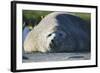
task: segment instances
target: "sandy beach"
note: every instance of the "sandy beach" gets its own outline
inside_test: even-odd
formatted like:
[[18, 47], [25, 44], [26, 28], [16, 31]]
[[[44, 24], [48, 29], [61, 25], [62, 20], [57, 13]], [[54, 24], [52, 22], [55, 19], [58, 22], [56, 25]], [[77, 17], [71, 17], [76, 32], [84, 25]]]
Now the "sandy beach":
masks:
[[24, 54], [25, 58], [26, 57], [28, 58], [26, 59], [21, 60], [24, 62], [22, 63], [35, 62], [42, 62], [55, 61], [63, 61], [76, 60], [86, 60], [90, 59], [90, 53], [33, 53], [31, 54]]

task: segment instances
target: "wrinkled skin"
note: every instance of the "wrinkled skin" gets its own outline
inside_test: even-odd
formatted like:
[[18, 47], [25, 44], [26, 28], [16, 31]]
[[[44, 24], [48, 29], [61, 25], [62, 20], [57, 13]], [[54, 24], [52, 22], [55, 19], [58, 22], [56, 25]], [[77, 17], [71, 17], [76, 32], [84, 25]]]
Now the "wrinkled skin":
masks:
[[87, 28], [87, 23], [85, 21], [78, 17], [73, 14], [71, 14], [63, 12], [54, 12], [50, 14], [48, 14], [45, 18], [44, 17], [38, 25], [34, 27], [32, 31], [30, 32], [25, 40], [24, 45], [24, 50], [27, 52], [36, 52], [34, 51], [43, 52], [75, 52], [90, 51], [90, 30], [91, 29]]

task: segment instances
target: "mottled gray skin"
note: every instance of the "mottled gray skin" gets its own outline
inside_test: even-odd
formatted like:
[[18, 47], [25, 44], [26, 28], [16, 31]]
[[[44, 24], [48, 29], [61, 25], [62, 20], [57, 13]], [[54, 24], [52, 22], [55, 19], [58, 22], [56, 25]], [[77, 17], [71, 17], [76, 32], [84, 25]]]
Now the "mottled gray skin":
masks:
[[[50, 14], [49, 14], [43, 18], [39, 24], [33, 28], [33, 29], [29, 34], [29, 35], [26, 40], [24, 45], [27, 52], [28, 47], [31, 49], [28, 51], [32, 51], [47, 52], [79, 52], [90, 51], [90, 29], [88, 28], [87, 27], [88, 24], [83, 20], [77, 16], [76, 16], [73, 14], [62, 12], [54, 12]], [[49, 48], [47, 44], [46, 49], [45, 46], [46, 42], [49, 42], [47, 41], [42, 39], [50, 39], [51, 39], [51, 43], [50, 40], [49, 41], [50, 43], [49, 44]], [[33, 46], [32, 48], [31, 46], [30, 48], [30, 43], [32, 44], [33, 42]], [[36, 38], [35, 39], [35, 34], [38, 37]], [[37, 40], [37, 38], [41, 39], [43, 40]], [[39, 49], [37, 46], [39, 45], [40, 48]], [[33, 47], [36, 46], [38, 48], [35, 48]], [[26, 44], [29, 44], [29, 45], [26, 46]], [[29, 41], [30, 37], [31, 36], [31, 40], [30, 39]], [[38, 43], [35, 43], [36, 41]], [[33, 41], [31, 41], [32, 40], [33, 38]], [[44, 43], [41, 43], [42, 42]], [[37, 45], [35, 45], [34, 44], [35, 44]]]
[[[63, 13], [63, 12], [54, 12], [54, 13], [52, 13], [51, 15], [48, 15], [48, 18], [47, 19], [45, 18], [45, 22], [48, 19], [49, 20], [49, 22], [48, 21], [46, 25], [50, 25], [49, 22], [52, 24], [57, 24], [57, 26], [54, 28], [57, 29], [54, 32], [55, 33], [55, 36], [51, 43], [50, 43], [51, 50], [49, 52], [84, 52], [85, 51], [86, 52], [86, 51], [90, 51], [90, 35], [89, 34], [90, 34], [89, 29], [87, 27], [88, 24], [85, 21], [80, 18], [74, 15], [74, 14]], [[52, 35], [52, 33], [48, 37]], [[49, 19], [52, 19], [52, 20], [49, 20]], [[52, 21], [54, 19], [54, 21]], [[57, 20], [55, 21], [55, 20]]]

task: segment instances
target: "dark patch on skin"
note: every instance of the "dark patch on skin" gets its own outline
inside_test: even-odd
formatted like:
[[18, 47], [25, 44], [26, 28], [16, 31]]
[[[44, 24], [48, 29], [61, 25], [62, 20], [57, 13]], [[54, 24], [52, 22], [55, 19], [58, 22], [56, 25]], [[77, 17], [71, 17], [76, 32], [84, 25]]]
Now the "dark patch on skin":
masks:
[[[58, 26], [56, 27], [55, 36], [53, 40], [51, 40], [50, 47], [51, 47], [51, 51], [49, 52], [78, 52], [83, 51], [83, 52], [85, 51], [89, 51], [90, 53], [90, 39], [89, 35], [90, 37], [89, 33], [91, 33], [87, 31], [91, 30], [86, 28], [87, 24], [85, 21], [80, 18], [79, 17], [67, 14], [60, 14], [56, 16], [56, 18]], [[60, 31], [64, 31], [62, 32], [66, 33], [66, 37], [63, 38], [62, 36], [64, 35], [58, 32]], [[50, 35], [52, 34], [48, 35], [48, 38]]]

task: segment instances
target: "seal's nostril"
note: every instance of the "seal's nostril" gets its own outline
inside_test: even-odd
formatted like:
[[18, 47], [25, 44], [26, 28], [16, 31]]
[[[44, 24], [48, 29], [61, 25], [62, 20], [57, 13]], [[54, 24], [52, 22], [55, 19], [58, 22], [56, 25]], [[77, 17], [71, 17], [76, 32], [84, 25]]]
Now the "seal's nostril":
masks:
[[52, 38], [51, 42], [54, 44], [54, 40]]
[[54, 44], [54, 40], [51, 40], [50, 46], [52, 49], [53, 50], [55, 45]]

